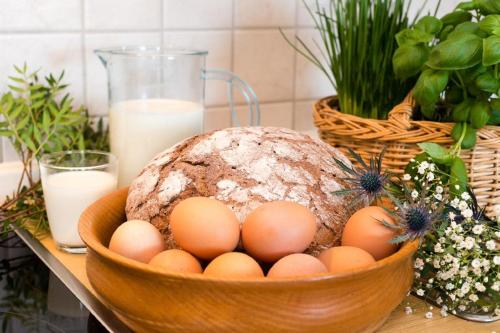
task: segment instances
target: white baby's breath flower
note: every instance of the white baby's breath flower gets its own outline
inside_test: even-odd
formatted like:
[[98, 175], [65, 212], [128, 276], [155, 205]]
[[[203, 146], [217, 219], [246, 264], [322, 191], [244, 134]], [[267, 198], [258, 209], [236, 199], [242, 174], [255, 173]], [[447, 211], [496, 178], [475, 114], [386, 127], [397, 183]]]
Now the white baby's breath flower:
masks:
[[470, 208], [466, 208], [466, 209], [462, 211], [462, 215], [466, 218], [471, 218], [473, 216], [473, 212]]
[[430, 319], [434, 318], [433, 317], [433, 313], [430, 311], [428, 311], [427, 313], [426, 311], [425, 318]]
[[[498, 239], [500, 239], [500, 231], [496, 231], [498, 232], [495, 232], [495, 237]], [[499, 216], [500, 218], [500, 215]]]
[[461, 200], [458, 205], [458, 209], [462, 211], [468, 208], [468, 205], [466, 201]]
[[474, 268], [479, 268], [481, 266], [481, 262], [480, 260], [476, 258], [477, 259], [475, 259], [471, 262], [471, 266]]
[[424, 296], [425, 292], [423, 289], [418, 289], [416, 292], [417, 295], [420, 296]]
[[465, 311], [466, 310], [466, 306], [465, 305], [461, 305], [458, 307], [460, 311]]
[[428, 181], [433, 181], [435, 177], [433, 172], [429, 172], [426, 177]]
[[443, 200], [442, 199], [442, 194], [437, 193], [435, 194], [434, 195], [435, 199], [439, 201]]
[[439, 253], [445, 252], [444, 251], [440, 243], [436, 243], [434, 247], [434, 252]]
[[480, 224], [477, 224], [472, 228], [472, 232], [477, 235], [483, 234], [482, 233], [484, 230], [484, 225]]
[[458, 198], [454, 198], [450, 203], [451, 206], [455, 208], [458, 208], [458, 206], [460, 202]]
[[447, 317], [448, 315], [447, 309], [449, 309], [446, 306], [445, 304], [444, 307], [443, 305], [440, 311], [440, 315], [443, 317]]
[[479, 298], [478, 297], [476, 294], [471, 294], [469, 297], [470, 300], [475, 303], [476, 302], [477, 302]]
[[474, 286], [476, 290], [478, 290], [480, 292], [484, 292], [486, 290], [485, 286], [481, 283], [480, 282], [476, 282]]
[[467, 238], [466, 236], [464, 243], [465, 241], [465, 245], [464, 247], [469, 250], [473, 248], [475, 243], [474, 237], [473, 239], [472, 237], [468, 236]]
[[470, 200], [471, 198], [469, 193], [468, 192], [464, 192], [461, 194], [461, 198], [464, 200]]
[[459, 190], [460, 188], [460, 186], [458, 184], [454, 186], [456, 190]]
[[409, 306], [406, 306], [405, 308], [405, 312], [408, 316], [409, 315], [413, 313], [413, 309]]
[[447, 290], [452, 290], [454, 289], [454, 285], [451, 283], [447, 283], [445, 287]]
[[443, 301], [441, 297], [439, 297], [436, 299], [436, 303], [438, 304], [442, 304]]
[[496, 247], [496, 242], [494, 240], [491, 240], [487, 241], [485, 245], [488, 250], [494, 250]]
[[403, 180], [407, 181], [411, 180], [411, 175], [409, 174], [404, 174], [403, 176]]
[[429, 163], [427, 161], [423, 161], [418, 167], [418, 173], [423, 175], [429, 166]]
[[411, 192], [411, 197], [414, 199], [418, 198], [419, 194], [418, 191], [414, 190]]
[[424, 265], [424, 261], [420, 258], [418, 258], [415, 260], [414, 267], [417, 269], [422, 269]]
[[491, 288], [495, 291], [498, 291], [496, 292], [500, 291], [500, 281], [495, 281], [495, 283], [493, 284]]
[[498, 266], [499, 264], [500, 266], [500, 256], [496, 255], [495, 257], [494, 255], [493, 262], [494, 264]]
[[464, 282], [461, 287], [461, 289], [460, 289], [463, 294], [467, 294], [470, 290], [470, 284], [468, 282]]

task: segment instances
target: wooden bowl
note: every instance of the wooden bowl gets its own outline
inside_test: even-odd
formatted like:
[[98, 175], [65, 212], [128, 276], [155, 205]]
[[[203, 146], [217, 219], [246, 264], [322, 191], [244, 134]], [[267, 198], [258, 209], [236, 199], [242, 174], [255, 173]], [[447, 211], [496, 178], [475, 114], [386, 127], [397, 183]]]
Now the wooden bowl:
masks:
[[87, 262], [87, 275], [93, 287], [106, 305], [110, 307], [131, 329], [137, 332], [265, 332], [372, 332], [382, 325], [389, 315], [403, 299], [411, 286], [413, 277], [412, 256], [418, 246], [417, 242], [405, 244], [398, 252], [378, 262], [372, 268], [338, 275], [326, 275], [310, 276], [294, 280], [274, 279], [237, 280], [206, 277], [200, 274], [180, 274], [168, 273], [158, 268], [128, 259], [108, 250], [107, 246], [113, 232], [126, 219], [124, 210], [128, 189], [121, 189], [97, 201], [82, 214], [79, 226], [80, 235], [88, 247]]

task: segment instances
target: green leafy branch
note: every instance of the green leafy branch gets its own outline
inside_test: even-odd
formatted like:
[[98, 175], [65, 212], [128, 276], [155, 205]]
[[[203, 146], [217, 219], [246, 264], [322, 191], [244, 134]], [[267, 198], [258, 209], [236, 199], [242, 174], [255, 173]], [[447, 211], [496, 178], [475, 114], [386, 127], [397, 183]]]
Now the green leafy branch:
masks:
[[[48, 227], [40, 182], [34, 178], [34, 169], [38, 167], [37, 162], [43, 154], [65, 150], [84, 149], [109, 150], [107, 128], [105, 128], [102, 119], [95, 125], [84, 107], [73, 108], [74, 99], [65, 91], [68, 85], [63, 83], [64, 71], [58, 77], [50, 74], [42, 80], [39, 77], [39, 71], [29, 72], [26, 63], [23, 67], [13, 66], [17, 75], [9, 77], [11, 83], [7, 92], [0, 96], [0, 136], [6, 137], [12, 144], [23, 164], [23, 170], [16, 190], [10, 198], [0, 206], [0, 236], [6, 234], [12, 226], [25, 227], [29, 225], [37, 230], [47, 230]], [[28, 186], [22, 186], [27, 181]]]
[[72, 106], [73, 100], [68, 93], [63, 95], [63, 91], [68, 86], [62, 83], [64, 71], [57, 78], [50, 74], [45, 79], [46, 85], [40, 82], [37, 71], [29, 73], [25, 64], [22, 68], [15, 66], [15, 70], [18, 76], [9, 77], [12, 82], [9, 86], [11, 90], [0, 97], [0, 113], [5, 121], [0, 122], [0, 135], [8, 138], [21, 158], [24, 168], [17, 190], [18, 193], [26, 176], [30, 187], [34, 185], [33, 172], [33, 162], [43, 154], [77, 147], [81, 149], [84, 148], [84, 140], [81, 126], [86, 122], [85, 110], [81, 107], [74, 109]]

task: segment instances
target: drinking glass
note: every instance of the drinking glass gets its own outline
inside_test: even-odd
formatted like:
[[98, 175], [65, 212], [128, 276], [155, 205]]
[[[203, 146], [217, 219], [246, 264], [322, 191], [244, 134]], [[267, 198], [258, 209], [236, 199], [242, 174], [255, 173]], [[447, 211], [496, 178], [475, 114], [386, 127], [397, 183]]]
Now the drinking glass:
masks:
[[115, 156], [106, 152], [87, 150], [81, 151], [64, 151], [43, 155], [40, 161], [40, 169], [42, 185], [49, 224], [53, 239], [60, 250], [71, 253], [84, 253], [86, 248], [78, 233], [78, 224], [79, 218], [84, 209], [98, 199], [116, 189], [117, 185], [117, 175], [118, 163]]

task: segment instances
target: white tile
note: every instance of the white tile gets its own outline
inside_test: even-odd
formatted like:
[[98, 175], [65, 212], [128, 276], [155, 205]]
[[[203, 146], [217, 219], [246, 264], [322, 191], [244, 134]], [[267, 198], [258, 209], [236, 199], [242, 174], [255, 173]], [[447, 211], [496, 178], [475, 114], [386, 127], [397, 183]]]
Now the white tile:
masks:
[[[308, 10], [307, 11], [306, 4], [310, 8], [313, 13], [317, 13], [318, 11], [316, 5], [316, 0], [305, 0], [305, 1], [306, 5], [304, 3], [304, 0], [297, 0], [297, 26], [304, 27], [314, 27], [314, 21], [311, 16]], [[320, 10], [321, 9], [325, 9], [326, 13], [330, 13], [330, 0], [318, 0]]]
[[[223, 128], [237, 125], [242, 126], [250, 126], [249, 115], [249, 108], [245, 105], [239, 105], [236, 107], [237, 119], [235, 123], [231, 123], [231, 115], [228, 107], [209, 108], [207, 111], [205, 125], [205, 130], [210, 130]], [[260, 111], [261, 119], [260, 126], [269, 126], [278, 127], [293, 128], [293, 102], [286, 102], [284, 103], [266, 103], [260, 104]]]
[[[313, 99], [323, 97], [334, 94], [334, 90], [332, 85], [324, 73], [307, 59], [301, 55], [297, 54], [296, 66], [295, 89], [295, 99]], [[321, 46], [319, 34], [313, 29], [300, 29], [297, 35], [312, 49], [316, 49], [313, 40], [316, 40]], [[317, 52], [317, 56], [319, 56], [319, 52]]]
[[[261, 102], [278, 101], [283, 101], [292, 99], [293, 93], [293, 75], [294, 51], [286, 42], [279, 32], [275, 30], [237, 30], [234, 34], [234, 72], [249, 83], [254, 89]], [[285, 32], [291, 36], [290, 31]]]
[[[219, 31], [177, 31], [164, 33], [164, 46], [175, 48], [188, 48], [206, 50], [209, 52], [207, 59], [206, 66], [208, 69], [213, 68], [229, 70], [231, 66], [231, 47], [232, 43], [230, 30], [221, 30]], [[223, 105], [227, 103], [227, 85], [225, 82], [209, 80], [206, 84], [206, 103], [208, 106], [219, 105]]]
[[161, 42], [161, 36], [159, 32], [156, 33], [87, 33], [85, 37], [86, 78], [87, 98], [86, 104], [89, 110], [92, 115], [106, 115], [108, 111], [107, 92], [107, 80], [105, 68], [94, 53], [95, 49], [103, 47], [110, 47], [126, 45], [159, 45]]
[[231, 122], [229, 109], [226, 107], [212, 107], [206, 109], [204, 116], [204, 131], [207, 132], [215, 130], [220, 129], [226, 128], [231, 126]]
[[289, 27], [295, 25], [295, 9], [296, 5], [295, 1], [287, 0], [235, 0], [235, 15], [234, 20], [235, 27]]
[[107, 0], [103, 1], [99, 0], [85, 0], [85, 28], [89, 30], [132, 30], [161, 29], [161, 0]]
[[78, 34], [66, 33], [68, 34], [24, 34], [0, 35], [0, 50], [4, 50], [0, 54], [0, 91], [5, 91], [7, 84], [9, 84], [8, 76], [16, 73], [13, 68], [13, 65], [22, 66], [25, 61], [28, 66], [28, 69], [33, 71], [41, 68], [39, 78], [43, 80], [44, 75], [51, 73], [59, 75], [63, 69], [65, 71], [64, 82], [70, 85], [66, 90], [71, 93], [75, 100], [75, 105], [83, 104], [83, 82], [81, 36]]
[[164, 28], [232, 28], [232, 0], [173, 0], [165, 0], [164, 5]]
[[76, 30], [81, 28], [81, 0], [67, 0], [63, 1], [57, 0], [9, 0], [1, 2], [2, 6], [0, 13], [0, 30], [14, 30], [18, 31], [35, 30]]
[[[446, 14], [452, 12], [459, 3], [464, 1], [462, 0], [445, 0], [447, 1], [442, 1], [437, 14], [438, 17], [441, 17]], [[421, 14], [421, 16], [431, 14], [429, 15], [434, 15], [438, 1], [439, 0], [429, 0], [425, 5]], [[423, 2], [417, 1], [412, 1], [410, 5], [410, 17], [414, 17], [418, 10], [422, 8]]]
[[302, 101], [295, 103], [295, 108], [294, 113], [295, 111], [294, 124], [294, 129], [298, 131], [311, 131], [315, 129], [313, 118], [313, 113], [314, 105], [315, 101]]
[[293, 103], [274, 103], [270, 104], [261, 104], [261, 126], [271, 126], [278, 127], [293, 128]]
[[2, 141], [0, 141], [0, 144], [2, 144], [3, 156], [3, 162], [16, 161], [20, 160], [20, 158], [12, 145], [8, 139], [2, 138]]

